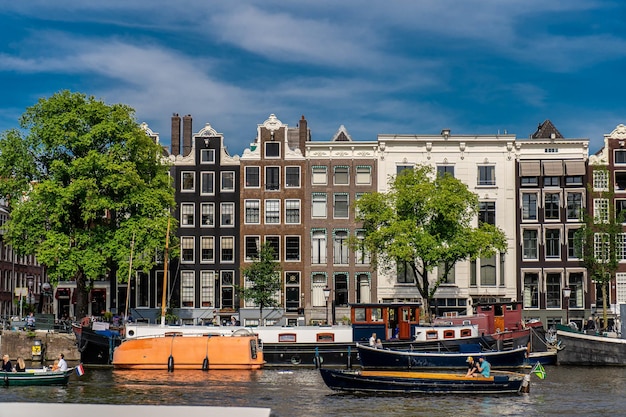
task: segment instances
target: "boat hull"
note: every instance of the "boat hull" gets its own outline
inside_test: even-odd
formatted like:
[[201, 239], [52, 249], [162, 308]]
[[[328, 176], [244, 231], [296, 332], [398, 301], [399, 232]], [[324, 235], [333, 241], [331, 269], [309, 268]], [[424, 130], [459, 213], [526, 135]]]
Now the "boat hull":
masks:
[[519, 393], [524, 385], [526, 393], [529, 386], [529, 379], [527, 375], [510, 373], [492, 376], [488, 378], [478, 377], [466, 377], [462, 375], [426, 372], [345, 371], [320, 369], [322, 378], [327, 386], [333, 390], [351, 392], [400, 393], [457, 394], [504, 394]]
[[7, 386], [39, 386], [62, 385], [66, 385], [73, 371], [73, 367], [65, 371], [45, 371], [23, 372], [0, 372], [0, 384]]
[[558, 351], [557, 358], [558, 364], [567, 365], [610, 366], [626, 366], [626, 340], [623, 339], [577, 333], [567, 331], [557, 330], [557, 337], [564, 349]]
[[505, 351], [494, 351], [475, 353], [449, 352], [428, 352], [404, 350], [382, 349], [377, 349], [361, 345], [357, 345], [361, 366], [367, 369], [410, 369], [431, 368], [454, 369], [467, 369], [467, 356], [483, 355], [493, 368], [503, 368], [507, 369], [521, 367], [527, 363], [526, 356], [527, 348], [523, 347]]
[[82, 327], [79, 333], [75, 331], [78, 347], [81, 357], [81, 362], [85, 364], [110, 364], [112, 359], [112, 355], [115, 348], [121, 344], [122, 338], [119, 331], [111, 330], [94, 330], [89, 327]]
[[260, 369], [264, 363], [263, 353], [258, 344], [258, 339], [254, 336], [192, 336], [167, 335], [158, 337], [150, 337], [126, 340], [116, 348], [113, 354], [113, 364], [115, 369], [169, 370], [180, 369], [232, 369], [247, 370]]

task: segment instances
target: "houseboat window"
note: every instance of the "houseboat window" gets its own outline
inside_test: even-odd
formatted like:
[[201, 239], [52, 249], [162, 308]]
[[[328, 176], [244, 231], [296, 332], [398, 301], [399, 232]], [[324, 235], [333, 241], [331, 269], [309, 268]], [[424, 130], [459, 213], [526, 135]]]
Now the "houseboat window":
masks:
[[289, 333], [285, 334], [279, 334], [278, 338], [278, 342], [284, 342], [291, 343], [296, 342], [297, 337], [296, 334], [292, 333]]
[[470, 337], [471, 335], [471, 330], [469, 329], [462, 329], [461, 332], [461, 337]]
[[365, 315], [366, 309], [364, 308], [355, 308], [354, 311], [354, 318], [355, 322], [359, 322], [366, 321], [366, 313]]
[[380, 308], [373, 308], [371, 314], [371, 321], [375, 322], [378, 321], [383, 321], [382, 314], [382, 309]]
[[429, 340], [435, 340], [438, 338], [437, 331], [427, 331], [426, 334], [426, 339]]
[[334, 334], [332, 333], [321, 333], [317, 334], [317, 342], [334, 342]]
[[453, 338], [455, 337], [454, 332], [454, 330], [448, 330], [444, 331], [444, 339], [448, 339]]

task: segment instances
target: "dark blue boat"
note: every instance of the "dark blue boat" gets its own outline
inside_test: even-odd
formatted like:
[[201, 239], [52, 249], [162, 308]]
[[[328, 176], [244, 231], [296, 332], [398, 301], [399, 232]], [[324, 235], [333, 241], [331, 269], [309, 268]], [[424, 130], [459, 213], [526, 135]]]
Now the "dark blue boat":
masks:
[[468, 377], [462, 375], [447, 373], [399, 371], [349, 371], [335, 370], [320, 368], [322, 379], [329, 388], [337, 391], [379, 393], [413, 393], [446, 394], [454, 393], [467, 394], [497, 394], [529, 392], [530, 384], [530, 376], [526, 374], [495, 371], [491, 377]]
[[467, 368], [467, 356], [484, 356], [493, 368], [502, 368], [506, 369], [522, 367], [526, 365], [526, 347], [520, 347], [512, 350], [496, 351], [484, 351], [475, 353], [434, 351], [427, 352], [423, 351], [388, 349], [378, 349], [368, 346], [357, 344], [357, 349], [362, 367], [368, 369], [413, 369], [426, 368], [459, 369]]

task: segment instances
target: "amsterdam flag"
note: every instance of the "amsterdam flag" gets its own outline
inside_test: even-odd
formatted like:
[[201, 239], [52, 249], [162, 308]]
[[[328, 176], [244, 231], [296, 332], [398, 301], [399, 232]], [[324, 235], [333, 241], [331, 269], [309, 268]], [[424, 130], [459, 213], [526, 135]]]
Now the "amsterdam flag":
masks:
[[545, 379], [546, 375], [546, 373], [544, 367], [540, 364], [542, 363], [537, 362], [534, 366], [531, 371], [531, 373], [533, 373], [540, 379]]

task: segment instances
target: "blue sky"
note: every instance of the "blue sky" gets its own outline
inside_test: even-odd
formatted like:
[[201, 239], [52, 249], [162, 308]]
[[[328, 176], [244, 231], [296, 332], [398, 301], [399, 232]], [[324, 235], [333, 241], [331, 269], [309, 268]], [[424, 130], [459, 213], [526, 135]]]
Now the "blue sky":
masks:
[[622, 0], [505, 0], [404, 0], [400, 1], [312, 0], [286, 1], [130, 0], [84, 1], [67, 0], [4, 1], [0, 17], [0, 131], [17, 126], [18, 117], [37, 100], [65, 89], [93, 95], [109, 103], [126, 103], [135, 109], [137, 122], [146, 122], [169, 146], [171, 113], [192, 114], [195, 133], [207, 123], [223, 134], [230, 154], [240, 154], [256, 136], [256, 129], [272, 112], [283, 122], [295, 127], [302, 114], [307, 118], [314, 140], [329, 141], [340, 125], [345, 125], [354, 140], [375, 140], [378, 133], [435, 134], [445, 127], [458, 134], [493, 134], [506, 131], [526, 139], [544, 119], [550, 119], [566, 138], [590, 138], [590, 152], [596, 152], [602, 145], [603, 135], [626, 121], [626, 3]]

